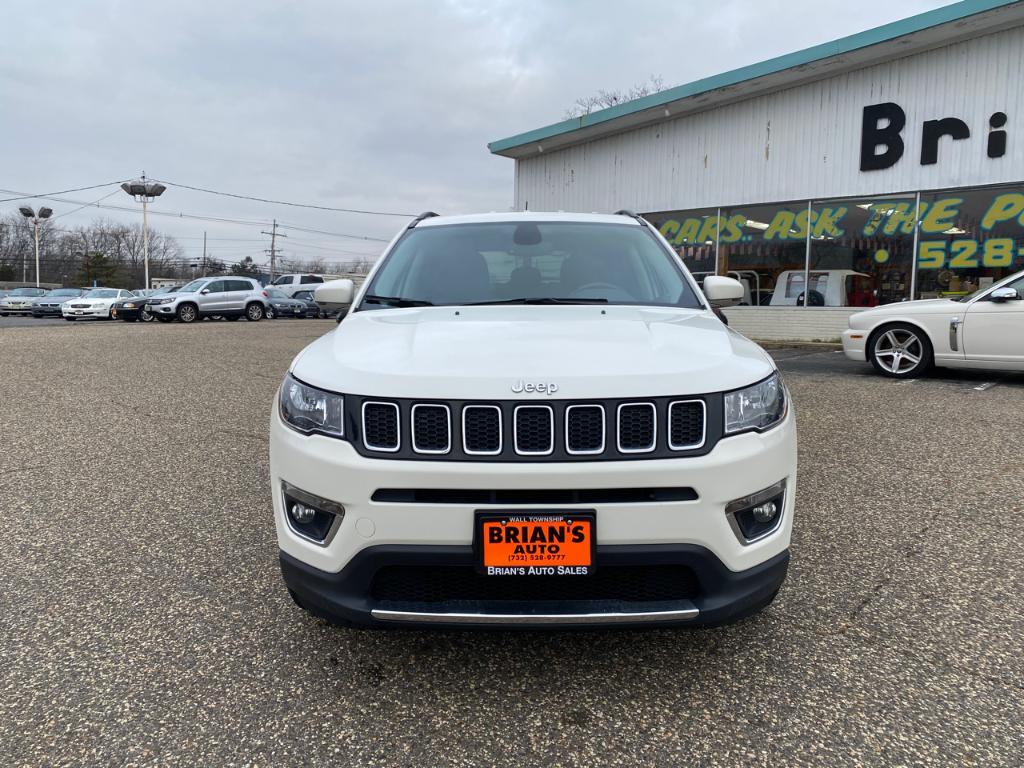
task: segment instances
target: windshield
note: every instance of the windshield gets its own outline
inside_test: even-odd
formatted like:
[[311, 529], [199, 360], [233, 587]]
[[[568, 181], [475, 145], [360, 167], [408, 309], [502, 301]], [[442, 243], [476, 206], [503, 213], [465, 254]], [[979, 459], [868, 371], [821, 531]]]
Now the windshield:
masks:
[[284, 293], [281, 289], [268, 287], [264, 291], [268, 297], [274, 298], [285, 299], [289, 297]]
[[83, 298], [116, 298], [118, 295], [118, 289], [95, 289], [87, 292]]
[[503, 222], [419, 227], [408, 232], [391, 251], [373, 279], [359, 308], [364, 310], [417, 305], [459, 305], [489, 303], [597, 303], [702, 308], [702, 304], [685, 279], [677, 258], [665, 249], [648, 228], [631, 224], [613, 224], [582, 222]]
[[198, 279], [200, 280], [195, 280], [181, 287], [179, 291], [183, 293], [190, 293], [198, 291], [207, 281], [204, 279]]
[[312, 300], [312, 292], [308, 291], [299, 291], [294, 294], [293, 298], [305, 301]]
[[77, 289], [56, 289], [49, 294], [50, 297], [61, 296], [79, 296], [81, 293], [81, 291]]
[[35, 297], [44, 295], [46, 293], [44, 290], [36, 288], [19, 288], [11, 291], [9, 295], [12, 296], [16, 296]]

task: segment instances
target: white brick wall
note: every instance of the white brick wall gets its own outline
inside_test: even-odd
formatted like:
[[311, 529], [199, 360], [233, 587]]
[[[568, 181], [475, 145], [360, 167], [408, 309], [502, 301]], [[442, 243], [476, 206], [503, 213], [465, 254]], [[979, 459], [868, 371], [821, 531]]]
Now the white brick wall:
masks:
[[753, 307], [743, 306], [723, 309], [732, 328], [754, 340], [789, 341], [816, 341], [837, 342], [848, 325], [848, 316], [864, 308], [838, 307]]

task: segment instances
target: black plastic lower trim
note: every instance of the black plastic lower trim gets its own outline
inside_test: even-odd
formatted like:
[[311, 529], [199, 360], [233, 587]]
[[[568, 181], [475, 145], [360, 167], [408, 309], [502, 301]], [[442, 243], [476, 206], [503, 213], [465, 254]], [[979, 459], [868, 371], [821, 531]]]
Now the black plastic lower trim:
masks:
[[[280, 552], [280, 563], [284, 580], [298, 603], [314, 614], [338, 623], [371, 627], [395, 627], [393, 623], [376, 620], [371, 613], [374, 609], [398, 609], [406, 611], [444, 612], [507, 613], [513, 605], [516, 613], [597, 613], [619, 611], [670, 610], [674, 607], [698, 609], [699, 615], [677, 623], [681, 625], [713, 625], [729, 623], [768, 602], [784, 581], [789, 563], [789, 550], [745, 571], [732, 572], [709, 550], [698, 545], [681, 544], [677, 545], [630, 545], [598, 546], [595, 564], [599, 571], [624, 566], [678, 565], [691, 569], [699, 585], [698, 591], [687, 599], [673, 602], [625, 602], [620, 600], [538, 601], [525, 605], [499, 601], [478, 601], [454, 604], [394, 602], [373, 599], [372, 593], [375, 576], [381, 569], [397, 566], [406, 568], [448, 566], [474, 567], [475, 561], [472, 546], [431, 546], [381, 545], [362, 550], [338, 574], [321, 571], [285, 553]], [[629, 622], [617, 620], [608, 625], [630, 626]], [[432, 621], [429, 626], [447, 626], [444, 622]], [[529, 627], [529, 620], [511, 627]], [[465, 626], [460, 622], [453, 622], [451, 626]]]

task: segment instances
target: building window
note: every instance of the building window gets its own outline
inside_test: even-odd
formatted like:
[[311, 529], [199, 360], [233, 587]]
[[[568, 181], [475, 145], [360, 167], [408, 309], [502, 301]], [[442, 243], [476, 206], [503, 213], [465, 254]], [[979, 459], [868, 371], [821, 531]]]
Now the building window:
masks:
[[687, 267], [699, 282], [708, 274], [715, 274], [716, 239], [718, 234], [719, 217], [717, 208], [644, 214], [644, 218], [656, 227], [681, 257]]
[[808, 306], [842, 306], [867, 307], [907, 300], [910, 296], [912, 274], [916, 195], [816, 202], [812, 206], [809, 269], [811, 286]]
[[[736, 278], [744, 285], [744, 298], [742, 304], [756, 306], [795, 306], [801, 295], [807, 252], [806, 248], [808, 211], [806, 201], [796, 203], [738, 207], [723, 210], [718, 263], [719, 273]], [[795, 290], [798, 275], [801, 290]]]
[[922, 193], [916, 289], [917, 298], [957, 297], [991, 285], [998, 280], [1024, 268], [1024, 189], [1017, 187], [963, 189], [937, 193]]

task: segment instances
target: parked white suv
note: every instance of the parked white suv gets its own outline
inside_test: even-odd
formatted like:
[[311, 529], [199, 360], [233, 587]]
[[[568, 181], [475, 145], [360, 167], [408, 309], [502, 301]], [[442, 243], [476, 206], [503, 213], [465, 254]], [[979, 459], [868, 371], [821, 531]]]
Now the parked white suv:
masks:
[[[381, 627], [412, 624], [549, 626], [572, 625], [720, 624], [754, 613], [772, 601], [787, 573], [797, 465], [795, 414], [774, 362], [760, 347], [720, 323], [707, 301], [739, 300], [743, 286], [729, 277], [708, 276], [704, 296], [658, 230], [636, 216], [529, 213], [419, 218], [395, 238], [359, 293], [346, 320], [297, 355], [279, 391], [270, 422], [271, 484], [283, 577], [297, 604], [334, 622]], [[353, 284], [340, 279], [317, 290], [340, 302], [352, 301]]]
[[323, 284], [325, 280], [324, 276], [312, 274], [287, 274], [276, 277], [270, 284], [270, 285], [283, 291], [289, 298], [294, 296], [295, 293], [302, 290], [315, 290], [317, 286]]
[[175, 319], [187, 323], [193, 322], [205, 316], [220, 316], [232, 321], [244, 316], [249, 321], [260, 321], [267, 313], [268, 301], [259, 282], [253, 278], [230, 276], [217, 276], [197, 279], [183, 286], [173, 293], [151, 297], [144, 306], [158, 321], [169, 322]]

